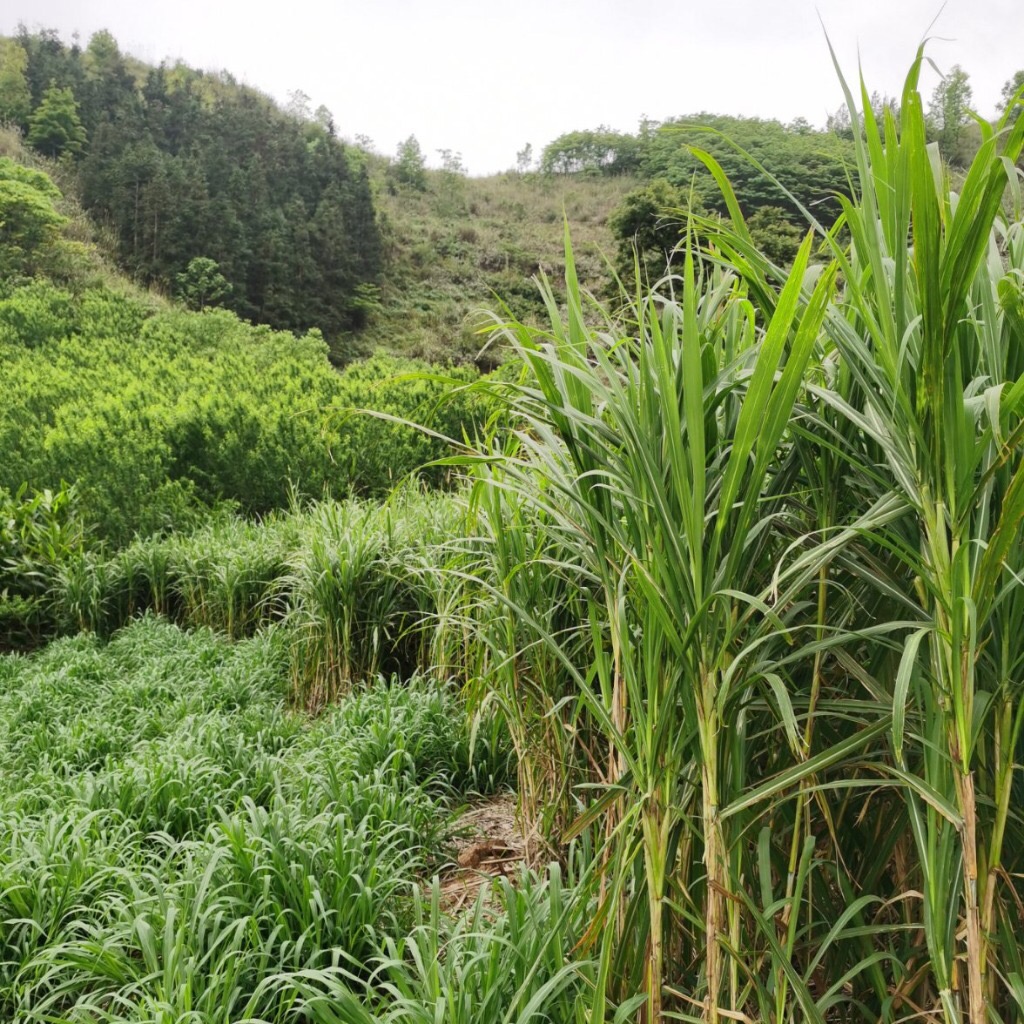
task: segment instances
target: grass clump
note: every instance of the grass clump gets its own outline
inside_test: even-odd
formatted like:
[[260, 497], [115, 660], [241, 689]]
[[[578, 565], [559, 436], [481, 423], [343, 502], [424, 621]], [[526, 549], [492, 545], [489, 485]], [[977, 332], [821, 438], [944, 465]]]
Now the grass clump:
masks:
[[592, 922], [578, 952], [600, 964], [586, 1013], [597, 1021], [642, 994], [644, 1019], [897, 1020], [909, 1014], [952, 1023], [1019, 1020], [1023, 1003], [1016, 941], [1022, 845], [1013, 797], [1022, 715], [1018, 651], [1024, 481], [1022, 282], [1017, 161], [1024, 146], [1024, 122], [1008, 116], [989, 130], [957, 193], [928, 139], [918, 83], [920, 53], [906, 82], [898, 123], [890, 108], [876, 124], [864, 92], [864, 130], [856, 116], [857, 192], [833, 229], [813, 219], [791, 267], [780, 267], [758, 250], [719, 163], [698, 152], [723, 191], [729, 222], [692, 216], [676, 275], [612, 315], [581, 288], [567, 243], [567, 301], [542, 287], [551, 320], [542, 328], [509, 316], [496, 327], [524, 364], [520, 378], [486, 383], [515, 430], [454, 460], [468, 472], [479, 541], [451, 571], [462, 582], [470, 644], [479, 651], [479, 698], [500, 709], [517, 748], [522, 796], [535, 778], [548, 799], [526, 804], [538, 833], [556, 850], [575, 835], [602, 837]]

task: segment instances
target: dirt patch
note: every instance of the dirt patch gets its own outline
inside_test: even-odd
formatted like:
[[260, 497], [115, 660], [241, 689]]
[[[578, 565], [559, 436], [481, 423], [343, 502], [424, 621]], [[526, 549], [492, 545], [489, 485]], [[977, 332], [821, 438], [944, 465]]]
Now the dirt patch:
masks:
[[497, 877], [515, 877], [524, 860], [524, 843], [516, 818], [516, 797], [511, 794], [502, 794], [472, 806], [456, 819], [453, 825], [456, 860], [441, 876], [442, 905], [449, 914], [456, 914], [475, 901], [482, 887], [487, 886]]

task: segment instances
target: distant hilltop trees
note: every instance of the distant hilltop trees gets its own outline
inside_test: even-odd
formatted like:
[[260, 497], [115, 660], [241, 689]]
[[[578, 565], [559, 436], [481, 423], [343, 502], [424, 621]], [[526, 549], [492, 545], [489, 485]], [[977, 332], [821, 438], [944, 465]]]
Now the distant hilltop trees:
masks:
[[318, 325], [328, 337], [359, 325], [382, 268], [382, 244], [363, 155], [336, 138], [332, 118], [305, 114], [292, 104], [286, 112], [257, 90], [237, 84], [227, 73], [209, 74], [180, 64], [151, 67], [124, 55], [109, 32], [95, 33], [85, 47], [64, 44], [54, 31], [21, 32], [0, 42], [0, 121], [19, 125], [29, 145], [43, 155], [73, 166], [85, 208], [115, 235], [118, 261], [135, 279], [174, 291], [196, 257], [213, 261], [225, 280], [217, 300], [244, 316], [280, 328], [301, 331]]

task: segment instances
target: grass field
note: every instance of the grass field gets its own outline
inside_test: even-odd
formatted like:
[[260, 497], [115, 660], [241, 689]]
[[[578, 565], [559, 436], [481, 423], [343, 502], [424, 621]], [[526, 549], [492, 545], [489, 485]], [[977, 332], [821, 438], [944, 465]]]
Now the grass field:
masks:
[[[564, 292], [541, 281], [544, 326], [531, 315], [499, 324], [511, 365], [457, 391], [492, 412], [432, 467], [459, 476], [444, 493], [409, 482], [382, 503], [295, 500], [250, 520], [218, 510], [195, 527], [114, 546], [91, 542], [70, 517], [72, 495], [16, 495], [0, 523], [21, 554], [1, 562], [6, 606], [37, 615], [19, 636], [33, 652], [0, 658], [0, 1017], [20, 1022], [415, 1024], [661, 1024], [666, 1021], [796, 1024], [1014, 1024], [1024, 1019], [1022, 754], [1024, 737], [1024, 209], [1019, 188], [1024, 122], [1010, 107], [956, 184], [930, 145], [917, 83], [923, 51], [909, 73], [898, 112], [852, 114], [858, 192], [833, 230], [813, 222], [790, 266], [759, 250], [715, 160], [730, 218], [693, 216], [673, 277], [612, 309], [582, 286], [570, 238], [564, 238]], [[521, 869], [501, 850], [463, 862], [460, 808], [509, 788], [516, 791]], [[477, 894], [450, 895], [460, 871], [497, 860]]]
[[278, 630], [233, 643], [203, 628], [190, 632], [146, 616], [117, 634], [108, 645], [86, 635], [53, 643], [38, 655], [0, 657], [0, 904], [0, 1015], [8, 1021], [194, 1021], [285, 1020], [302, 990], [297, 972], [326, 971], [317, 984], [329, 984], [336, 967], [365, 980], [391, 942], [404, 942], [430, 907], [430, 878], [447, 863], [452, 812], [469, 797], [496, 792], [506, 782], [507, 752], [480, 735], [472, 762], [466, 718], [453, 689], [413, 679], [400, 686], [381, 680], [315, 719], [288, 709], [289, 655]]

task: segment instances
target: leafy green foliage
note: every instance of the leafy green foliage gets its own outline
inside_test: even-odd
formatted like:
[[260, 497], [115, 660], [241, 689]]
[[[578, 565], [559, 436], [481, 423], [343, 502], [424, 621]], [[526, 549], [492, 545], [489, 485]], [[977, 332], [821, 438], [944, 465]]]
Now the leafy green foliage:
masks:
[[[621, 271], [628, 276], [632, 275], [634, 252], [640, 257], [645, 280], [656, 281], [668, 268], [673, 253], [680, 242], [684, 219], [694, 200], [664, 179], [659, 178], [626, 195], [621, 205], [614, 210], [609, 218], [609, 227], [618, 241], [618, 261]], [[699, 199], [695, 205], [699, 208]]]
[[7, 278], [33, 273], [48, 268], [59, 246], [61, 229], [68, 221], [54, 206], [60, 194], [47, 175], [22, 167], [7, 157], [0, 157], [0, 276]]
[[693, 154], [691, 147], [710, 153], [726, 174], [745, 214], [750, 215], [763, 206], [780, 207], [793, 222], [806, 223], [806, 210], [826, 225], [832, 224], [840, 210], [836, 195], [849, 195], [852, 154], [849, 143], [828, 132], [815, 131], [804, 125], [787, 126], [775, 121], [699, 114], [665, 121], [648, 137], [643, 166], [646, 174], [665, 177], [675, 185], [687, 188], [695, 178], [709, 208], [725, 216], [729, 212], [705, 165]]
[[942, 154], [950, 162], [958, 166], [965, 166], [976, 151], [976, 145], [970, 148], [969, 128], [971, 121], [972, 90], [967, 73], [958, 65], [954, 65], [935, 87], [929, 108], [929, 128], [935, 136]]
[[[551, 173], [636, 174], [651, 182], [664, 181], [688, 195], [693, 187], [711, 209], [724, 215], [728, 210], [704, 163], [692, 151], [693, 147], [711, 153], [725, 172], [745, 213], [751, 214], [763, 206], [779, 207], [793, 222], [805, 222], [807, 209], [826, 224], [832, 224], [839, 212], [836, 194], [848, 195], [852, 153], [849, 143], [830, 131], [815, 131], [805, 121], [783, 126], [780, 122], [700, 113], [659, 123], [644, 121], [636, 135], [600, 131], [568, 133], [545, 148], [541, 169]], [[665, 186], [651, 184], [657, 191]]]
[[26, 76], [28, 61], [26, 52], [14, 40], [0, 38], [0, 122], [10, 122], [20, 126], [26, 124], [31, 108], [31, 94]]
[[80, 155], [86, 141], [86, 132], [78, 116], [78, 105], [71, 89], [53, 86], [44, 93], [40, 103], [29, 118], [28, 143], [46, 157], [55, 158], [65, 155], [72, 157]]
[[47, 490], [29, 495], [24, 484], [14, 495], [0, 488], [0, 650], [30, 645], [54, 630], [55, 623], [52, 596], [63, 567], [82, 554], [85, 544], [84, 530], [77, 513], [75, 491], [65, 486], [56, 491]]
[[427, 179], [425, 167], [425, 159], [419, 141], [412, 135], [398, 145], [395, 162], [389, 167], [389, 173], [396, 184], [406, 186], [418, 191], [425, 191], [427, 186]]
[[747, 226], [752, 240], [761, 252], [778, 265], [785, 266], [792, 264], [803, 238], [803, 231], [788, 219], [784, 210], [778, 207], [766, 206], [760, 208], [747, 219]]
[[[152, 313], [139, 302], [102, 289], [87, 289], [80, 297], [39, 282], [16, 290], [0, 302], [0, 389], [11, 397], [0, 413], [0, 445], [8, 453], [0, 468], [0, 487], [57, 488], [63, 479], [77, 484], [83, 517], [105, 538], [124, 543], [137, 531], [148, 532], [193, 522], [197, 511], [226, 501], [255, 516], [287, 506], [294, 491], [307, 496], [383, 493], [406, 474], [448, 452], [445, 442], [391, 420], [357, 414], [366, 407], [401, 419], [430, 420], [440, 434], [458, 440], [488, 416], [486, 404], [439, 381], [400, 378], [418, 366], [382, 357], [354, 366], [340, 376], [327, 362], [325, 343], [316, 331], [302, 337], [251, 327], [224, 310]], [[444, 469], [427, 471], [429, 481], [444, 483]], [[475, 378], [475, 370], [456, 371], [462, 383]]]
[[1004, 113], [1009, 110], [1012, 114], [1014, 108], [1024, 104], [1024, 100], [1020, 97], [1024, 89], [1024, 69], [1016, 72], [1013, 77], [1005, 82], [1001, 90], [1000, 109]]
[[208, 305], [219, 305], [233, 288], [220, 272], [218, 265], [215, 261], [205, 257], [195, 257], [189, 263], [185, 271], [177, 276], [176, 281], [178, 293], [192, 310], [203, 310]]
[[0, 779], [0, 1015], [19, 1024], [91, 1018], [99, 1005], [107, 1022], [203, 1016], [212, 1020], [292, 1021], [296, 988], [314, 973], [354, 968], [365, 978], [389, 936], [400, 942], [414, 924], [413, 893], [423, 872], [440, 861], [453, 787], [470, 778], [466, 721], [452, 690], [423, 683], [389, 688], [383, 684], [312, 722], [286, 709], [287, 651], [278, 632], [232, 644], [202, 629], [187, 634], [151, 618], [135, 623], [104, 646], [86, 636], [59, 642], [33, 657], [0, 657]]
[[[514, 882], [504, 878], [493, 894], [483, 889], [470, 910], [453, 921], [443, 913], [441, 895], [436, 884], [426, 897], [415, 900], [416, 923], [406, 938], [387, 940], [386, 952], [376, 959], [372, 983], [360, 987], [336, 973], [316, 972], [286, 982], [300, 994], [303, 1011], [314, 1024], [391, 1024], [395, 1022], [470, 1024], [483, 1020], [525, 1021], [535, 1019], [570, 1021], [581, 1019], [597, 975], [596, 963], [571, 955], [585, 933], [589, 907], [587, 897], [566, 884], [557, 865], [551, 865], [543, 877], [525, 872]], [[624, 1006], [615, 1021], [627, 1020], [637, 1004]]]
[[634, 174], [639, 168], [640, 146], [637, 139], [627, 133], [620, 133], [603, 126], [591, 131], [574, 131], [560, 136], [545, 147], [540, 158], [540, 170], [545, 173], [566, 174], [582, 173], [587, 174]]

